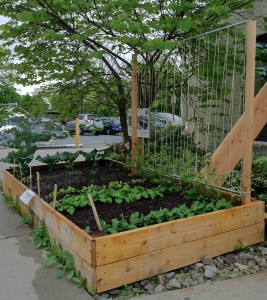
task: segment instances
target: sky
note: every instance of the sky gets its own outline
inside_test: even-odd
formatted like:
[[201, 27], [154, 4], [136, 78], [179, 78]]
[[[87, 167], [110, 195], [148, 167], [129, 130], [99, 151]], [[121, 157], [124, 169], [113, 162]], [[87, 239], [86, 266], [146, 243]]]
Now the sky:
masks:
[[[18, 85], [16, 84], [14, 85], [16, 89], [19, 94], [24, 95], [28, 93], [31, 94], [33, 94], [35, 89], [39, 87], [38, 85], [26, 86]], [[0, 25], [5, 23], [8, 19], [7, 18], [0, 15]], [[1, 42], [0, 40], [0, 44], [1, 46]]]

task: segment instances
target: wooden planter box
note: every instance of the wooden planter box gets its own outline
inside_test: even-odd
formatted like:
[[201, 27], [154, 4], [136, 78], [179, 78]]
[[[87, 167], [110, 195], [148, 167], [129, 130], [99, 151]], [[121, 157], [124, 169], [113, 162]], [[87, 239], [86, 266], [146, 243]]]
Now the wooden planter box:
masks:
[[[31, 209], [34, 215], [34, 225], [36, 226], [40, 220], [44, 219], [47, 228], [51, 239], [62, 245], [64, 249], [70, 252], [74, 257], [76, 268], [81, 274], [87, 278], [87, 284], [92, 286], [93, 293], [99, 293], [172, 270], [198, 262], [206, 255], [213, 257], [232, 251], [239, 247], [243, 247], [264, 241], [264, 202], [254, 200], [249, 204], [236, 207], [229, 209], [173, 221], [111, 235], [95, 238], [90, 236], [54, 209], [39, 197], [35, 196], [31, 202]], [[3, 189], [6, 196], [11, 195], [14, 200], [28, 188], [7, 171], [3, 171]], [[30, 211], [28, 207], [21, 203], [24, 212]]]

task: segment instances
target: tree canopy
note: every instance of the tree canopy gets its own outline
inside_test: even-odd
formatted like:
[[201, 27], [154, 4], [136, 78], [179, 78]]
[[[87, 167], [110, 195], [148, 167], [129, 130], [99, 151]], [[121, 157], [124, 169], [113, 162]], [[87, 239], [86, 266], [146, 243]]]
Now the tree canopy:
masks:
[[[131, 79], [131, 54], [138, 53], [144, 64], [150, 68], [161, 59], [162, 53], [166, 50], [170, 51], [176, 46], [178, 41], [187, 37], [225, 25], [228, 21], [230, 14], [241, 8], [248, 7], [252, 1], [246, 0], [209, 0], [203, 1], [149, 0], [134, 0], [128, 1], [118, 0], [18, 0], [0, 0], [0, 14], [9, 18], [8, 22], [0, 27], [0, 39], [4, 40], [7, 45], [15, 45], [14, 54], [15, 60], [11, 67], [16, 70], [15, 80], [23, 84], [36, 84], [46, 82], [56, 87], [57, 91], [62, 91], [66, 93], [68, 89], [74, 89], [75, 84], [79, 84], [80, 93], [95, 95], [94, 100], [104, 99], [110, 103], [114, 103], [118, 108], [123, 128], [124, 137], [127, 137], [126, 112], [130, 93]], [[73, 109], [77, 111], [81, 104], [77, 99]]]

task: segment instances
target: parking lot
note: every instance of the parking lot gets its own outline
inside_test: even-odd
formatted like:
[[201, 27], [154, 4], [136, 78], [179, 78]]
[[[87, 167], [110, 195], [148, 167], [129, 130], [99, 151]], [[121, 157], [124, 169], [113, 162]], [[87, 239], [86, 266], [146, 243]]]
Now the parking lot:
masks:
[[[35, 152], [35, 157], [39, 155], [44, 156], [48, 154], [52, 155], [58, 152], [66, 151], [73, 152], [77, 151], [76, 145], [75, 136], [71, 136], [64, 139], [51, 140], [47, 142], [38, 142], [36, 143], [39, 149]], [[122, 141], [122, 137], [120, 136], [101, 135], [95, 136], [85, 135], [80, 137], [80, 148], [84, 150], [89, 152], [95, 148], [98, 149], [103, 149], [114, 143], [118, 143]], [[14, 149], [1, 147], [0, 145], [0, 158], [4, 158], [9, 152]], [[6, 163], [0, 162], [0, 181], [2, 177], [2, 170], [10, 167], [10, 165]], [[42, 164], [38, 161], [34, 160], [29, 164], [31, 165]]]

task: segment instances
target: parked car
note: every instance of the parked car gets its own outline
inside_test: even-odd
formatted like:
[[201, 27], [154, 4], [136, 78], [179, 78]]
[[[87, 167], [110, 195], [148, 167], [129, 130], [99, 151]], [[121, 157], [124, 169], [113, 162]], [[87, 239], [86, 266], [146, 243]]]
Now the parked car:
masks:
[[122, 132], [122, 129], [121, 124], [119, 119], [115, 117], [101, 117], [101, 119], [103, 123], [104, 126], [102, 132], [103, 134], [112, 135], [116, 135], [114, 134], [118, 133]]
[[18, 135], [23, 132], [29, 132], [27, 133], [38, 135], [41, 141], [43, 138], [48, 140], [51, 138], [65, 138], [69, 135], [67, 131], [64, 131], [61, 127], [53, 123], [45, 122], [47, 123], [41, 123], [40, 121], [24, 110], [18, 107], [12, 107], [2, 111], [2, 116], [0, 122], [0, 145], [6, 145], [15, 141]]
[[160, 113], [152, 113], [151, 116], [151, 124], [156, 128], [164, 128], [172, 124], [173, 121], [174, 123], [174, 125], [177, 126], [181, 126], [182, 124], [182, 120], [179, 116], [168, 113], [158, 112]]
[[[98, 134], [102, 131], [104, 127], [103, 123], [101, 119], [96, 117], [94, 114], [78, 114], [80, 129], [80, 134], [83, 135], [87, 132], [89, 133], [93, 133], [93, 131], [96, 135]], [[75, 132], [76, 130], [76, 120], [70, 120], [72, 121], [68, 121], [65, 128], [71, 132]]]

